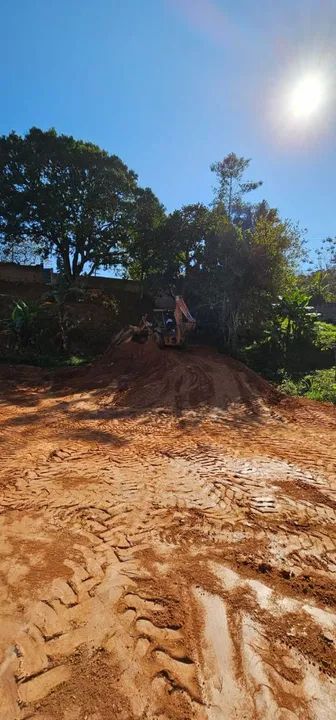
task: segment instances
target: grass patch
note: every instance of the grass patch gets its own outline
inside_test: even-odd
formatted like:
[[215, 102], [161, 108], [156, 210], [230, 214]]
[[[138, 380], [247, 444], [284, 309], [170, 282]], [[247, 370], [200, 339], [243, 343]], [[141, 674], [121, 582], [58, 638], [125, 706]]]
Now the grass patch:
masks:
[[317, 370], [299, 378], [295, 378], [285, 375], [279, 385], [279, 389], [287, 395], [296, 396], [302, 396], [311, 399], [323, 402], [330, 402], [336, 405], [336, 367], [327, 369]]
[[26, 352], [28, 353], [8, 353], [1, 356], [0, 361], [1, 364], [29, 365], [39, 367], [48, 368], [71, 367], [77, 367], [85, 365], [92, 361], [92, 357], [88, 356], [71, 355], [69, 356], [59, 355], [43, 354], [39, 355]]
[[323, 322], [316, 322], [316, 335], [315, 344], [319, 349], [324, 350], [329, 350], [336, 346], [336, 325], [331, 324]]

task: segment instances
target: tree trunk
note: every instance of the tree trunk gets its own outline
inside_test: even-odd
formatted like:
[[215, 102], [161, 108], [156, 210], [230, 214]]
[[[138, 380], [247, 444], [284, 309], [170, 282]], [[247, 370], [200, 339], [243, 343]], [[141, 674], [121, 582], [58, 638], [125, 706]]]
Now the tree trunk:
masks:
[[142, 301], [144, 294], [144, 270], [143, 266], [141, 266], [140, 277], [140, 298]]
[[59, 304], [58, 311], [59, 324], [61, 336], [62, 349], [65, 354], [68, 350], [68, 341], [66, 325], [66, 312], [64, 307], [63, 302]]
[[228, 217], [231, 222], [231, 214], [232, 196], [232, 177], [230, 177], [229, 191], [229, 195], [228, 212]]
[[61, 252], [61, 256], [63, 263], [63, 269], [65, 277], [67, 278], [69, 282], [72, 282], [73, 277], [70, 260], [69, 253], [69, 252], [65, 250]]

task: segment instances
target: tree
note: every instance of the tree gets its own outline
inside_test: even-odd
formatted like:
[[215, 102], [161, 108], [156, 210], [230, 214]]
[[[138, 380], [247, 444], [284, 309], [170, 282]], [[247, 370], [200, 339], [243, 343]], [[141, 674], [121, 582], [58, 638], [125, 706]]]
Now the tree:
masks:
[[320, 248], [316, 251], [318, 269], [332, 270], [336, 270], [336, 238], [326, 237], [322, 242]]
[[206, 237], [209, 221], [211, 214], [204, 204], [199, 203], [184, 206], [179, 210], [174, 211], [167, 219], [166, 230], [169, 236], [172, 249], [175, 254], [178, 267], [180, 273], [187, 278], [192, 270], [200, 260]]
[[142, 291], [144, 282], [150, 275], [150, 274], [160, 270], [161, 242], [161, 231], [166, 217], [164, 208], [150, 188], [146, 188], [137, 190], [136, 200], [133, 207], [133, 217], [131, 222], [131, 226], [128, 238], [126, 242], [124, 264], [128, 274], [131, 278], [140, 280]]
[[225, 212], [230, 221], [235, 219], [235, 216], [239, 217], [246, 206], [243, 199], [246, 194], [258, 188], [262, 183], [261, 181], [243, 182], [243, 176], [251, 161], [242, 157], [238, 157], [235, 153], [229, 153], [222, 161], [216, 162], [211, 165], [211, 171], [215, 173], [218, 179], [218, 186], [215, 190], [215, 204], [222, 204]]
[[270, 209], [264, 202], [256, 211], [252, 230], [245, 232], [253, 251], [256, 265], [262, 265], [262, 272], [265, 286], [270, 290], [273, 295], [287, 288], [293, 278], [303, 254], [303, 244], [299, 228], [288, 221], [282, 221], [275, 209]]
[[241, 230], [220, 214], [214, 212], [211, 226], [206, 241], [202, 266], [203, 286], [203, 302], [206, 298], [219, 336], [229, 350], [235, 352], [237, 347], [238, 335], [243, 323], [243, 316], [246, 316], [246, 302], [251, 284], [249, 277], [249, 249]]
[[129, 220], [132, 215], [137, 187], [135, 174], [115, 155], [110, 155], [95, 145], [77, 140], [70, 136], [58, 135], [53, 129], [46, 132], [33, 127], [24, 138], [13, 133], [0, 139], [0, 240], [4, 248], [21, 247], [28, 244], [33, 245], [35, 252], [44, 258], [55, 256], [59, 259], [66, 277], [75, 280], [84, 270], [91, 274], [100, 266], [109, 267], [118, 263], [120, 259], [120, 250], [129, 233]]
[[177, 284], [180, 292], [185, 290], [188, 284], [188, 278], [195, 270], [201, 260], [207, 231], [207, 226], [211, 213], [206, 207], [200, 203], [185, 206], [166, 217], [162, 206], [149, 189], [139, 192], [138, 201], [134, 209], [134, 231], [127, 246], [125, 265], [127, 272], [132, 277], [149, 281], [152, 290], [168, 288]]
[[266, 323], [272, 313], [272, 305], [280, 292], [284, 292], [292, 284], [295, 264], [301, 249], [300, 237], [296, 228], [289, 223], [281, 221], [276, 211], [265, 204], [253, 214], [253, 227], [248, 230], [229, 221], [227, 216], [223, 214], [221, 206], [217, 206], [208, 216], [204, 240], [198, 251], [198, 261], [189, 277], [188, 288], [196, 312], [203, 320], [204, 326], [216, 328], [216, 333], [227, 348], [234, 352], [243, 336], [261, 337]]
[[320, 304], [334, 302], [336, 298], [336, 238], [329, 237], [324, 239], [314, 253], [315, 259], [308, 262], [309, 271], [299, 275], [298, 282], [303, 291], [310, 295], [313, 304]]
[[20, 264], [37, 264], [40, 260], [37, 249], [33, 243], [29, 243], [27, 242], [19, 244], [16, 239], [11, 242], [9, 242], [5, 245], [0, 243], [0, 261], [5, 262], [10, 262]]

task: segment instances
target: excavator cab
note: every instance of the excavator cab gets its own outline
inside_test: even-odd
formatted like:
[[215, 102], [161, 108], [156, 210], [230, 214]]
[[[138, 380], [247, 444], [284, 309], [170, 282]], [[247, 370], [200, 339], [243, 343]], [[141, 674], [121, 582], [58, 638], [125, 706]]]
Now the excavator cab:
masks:
[[181, 296], [176, 296], [176, 298], [170, 298], [165, 302], [161, 300], [160, 307], [154, 309], [154, 315], [153, 332], [155, 341], [160, 348], [167, 346], [183, 347], [186, 343], [187, 335], [195, 328], [196, 322], [192, 316], [186, 304]]
[[162, 309], [154, 309], [154, 316], [153, 329], [154, 339], [157, 345], [162, 348], [166, 345], [177, 345], [176, 328], [176, 322], [173, 311]]

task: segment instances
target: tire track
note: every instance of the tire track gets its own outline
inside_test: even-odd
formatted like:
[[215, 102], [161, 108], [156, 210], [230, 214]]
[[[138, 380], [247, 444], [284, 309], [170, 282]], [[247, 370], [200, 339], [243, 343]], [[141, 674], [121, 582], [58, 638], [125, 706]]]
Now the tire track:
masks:
[[[97, 684], [97, 693], [117, 691], [128, 698], [133, 716], [149, 720], [213, 719], [243, 717], [320, 718], [332, 719], [331, 700], [336, 700], [334, 687], [336, 634], [335, 602], [332, 578], [336, 570], [335, 507], [336, 485], [330, 469], [333, 458], [327, 460], [324, 446], [319, 460], [316, 450], [300, 465], [301, 447], [289, 463], [283, 446], [289, 430], [279, 427], [280, 440], [274, 437], [274, 427], [260, 430], [255, 453], [236, 445], [236, 429], [226, 429], [219, 442], [198, 426], [185, 435], [180, 425], [161, 424], [151, 416], [151, 425], [128, 421], [125, 427], [137, 437], [133, 444], [115, 446], [79, 442], [60, 443], [37, 462], [33, 453], [26, 452], [1, 497], [1, 527], [10, 562], [0, 562], [0, 572], [9, 591], [14, 585], [23, 611], [4, 643], [0, 674], [0, 696], [5, 720], [37, 717], [39, 703], [48, 720], [56, 718], [53, 702], [68, 703], [76, 672], [102, 653], [112, 668], [106, 688]], [[31, 595], [26, 591], [22, 528], [30, 516], [52, 557], [56, 534], [69, 538], [68, 548], [51, 581], [41, 582]], [[76, 696], [79, 719], [89, 713], [90, 699], [83, 684], [82, 696]], [[22, 581], [12, 582], [13, 567], [22, 571]], [[40, 562], [37, 549], [36, 565], [49, 562], [48, 551]]]

